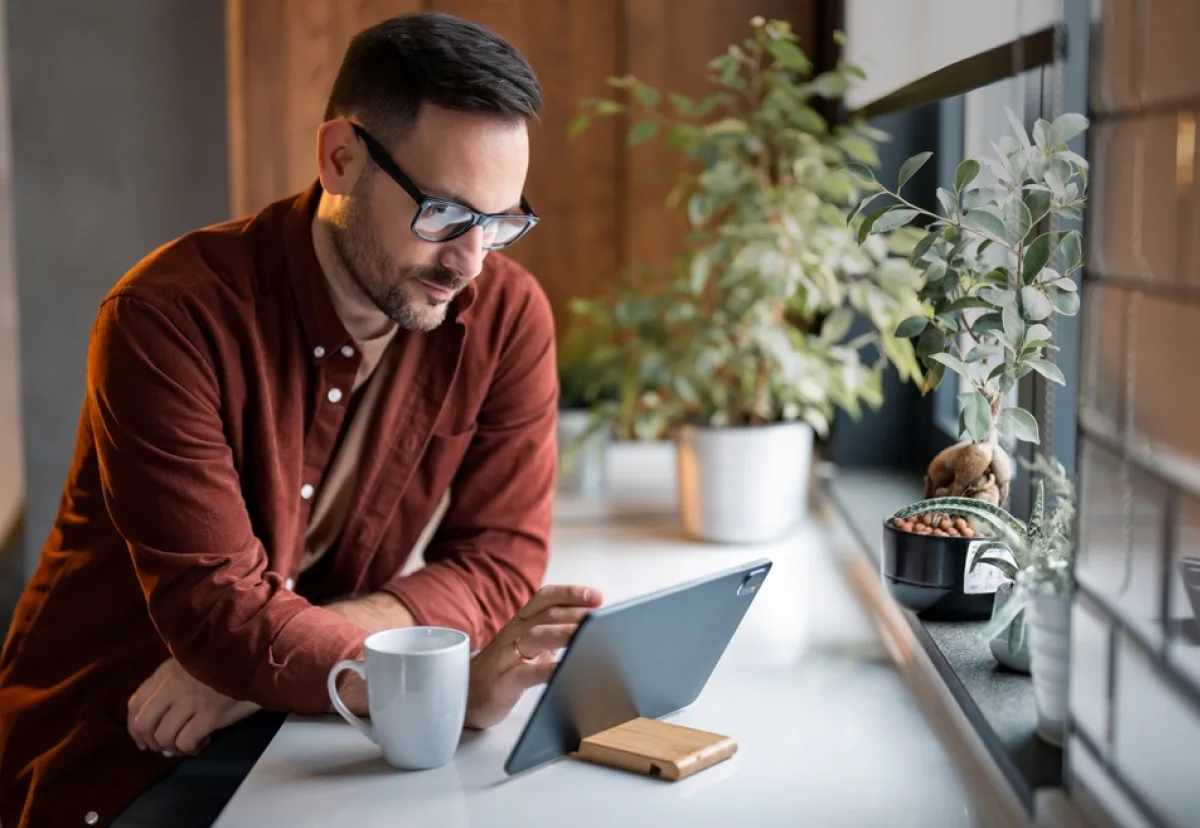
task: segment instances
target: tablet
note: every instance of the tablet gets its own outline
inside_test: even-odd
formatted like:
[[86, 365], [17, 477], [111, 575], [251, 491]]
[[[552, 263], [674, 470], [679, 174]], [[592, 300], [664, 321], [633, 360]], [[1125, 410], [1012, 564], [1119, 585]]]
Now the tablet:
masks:
[[659, 718], [689, 706], [698, 697], [769, 572], [773, 562], [764, 558], [655, 592], [594, 609], [577, 628], [504, 767], [509, 775], [518, 773], [577, 751], [582, 739], [637, 717]]

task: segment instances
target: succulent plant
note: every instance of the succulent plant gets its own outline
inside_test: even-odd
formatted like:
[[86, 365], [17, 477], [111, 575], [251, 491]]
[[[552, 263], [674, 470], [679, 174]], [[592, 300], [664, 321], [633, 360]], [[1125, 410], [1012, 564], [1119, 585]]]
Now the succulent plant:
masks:
[[[940, 497], [923, 500], [898, 510], [893, 518], [909, 518], [931, 513], [961, 517], [994, 530], [995, 537], [972, 544], [972, 568], [983, 565], [993, 566], [1015, 582], [1017, 588], [1012, 597], [982, 631], [988, 638], [1008, 627], [1010, 651], [1019, 650], [1023, 643], [1025, 630], [1023, 613], [1031, 592], [1043, 589], [1061, 595], [1068, 594], [1073, 583], [1075, 487], [1061, 463], [1040, 457], [1029, 467], [1041, 476], [1036, 485], [1034, 502], [1028, 521], [1021, 521], [1005, 510], [989, 503], [962, 497]], [[1051, 486], [1051, 508], [1046, 508], [1045, 483]], [[1009, 551], [1012, 561], [998, 553]]]

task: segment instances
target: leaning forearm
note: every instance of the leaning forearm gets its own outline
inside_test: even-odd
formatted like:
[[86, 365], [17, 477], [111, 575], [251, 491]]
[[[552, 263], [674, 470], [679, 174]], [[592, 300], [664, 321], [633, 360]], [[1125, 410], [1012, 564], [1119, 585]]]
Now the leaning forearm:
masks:
[[415, 619], [406, 607], [395, 597], [387, 593], [375, 593], [363, 598], [343, 601], [327, 605], [327, 609], [348, 619], [369, 633], [374, 633], [384, 630], [415, 625]]

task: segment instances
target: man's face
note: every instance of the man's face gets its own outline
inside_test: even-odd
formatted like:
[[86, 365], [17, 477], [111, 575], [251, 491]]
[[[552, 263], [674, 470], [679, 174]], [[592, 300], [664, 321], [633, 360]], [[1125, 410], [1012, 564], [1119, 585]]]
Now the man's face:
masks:
[[[429, 331], [444, 322], [448, 302], [480, 273], [485, 255], [483, 229], [476, 226], [463, 235], [445, 242], [424, 241], [413, 234], [410, 228], [418, 207], [411, 196], [377, 166], [368, 162], [348, 198], [342, 199], [330, 222], [334, 246], [351, 277], [380, 309], [403, 329]], [[483, 213], [518, 213], [528, 164], [528, 136], [525, 124], [509, 124], [493, 117], [454, 112], [425, 105], [400, 145], [386, 147], [397, 165], [425, 195], [457, 202]]]

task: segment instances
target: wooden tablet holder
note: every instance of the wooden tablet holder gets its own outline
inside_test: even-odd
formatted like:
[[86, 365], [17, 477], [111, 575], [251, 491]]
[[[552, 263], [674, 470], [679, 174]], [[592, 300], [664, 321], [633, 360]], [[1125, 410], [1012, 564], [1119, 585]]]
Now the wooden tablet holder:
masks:
[[727, 759], [735, 754], [738, 746], [732, 738], [653, 719], [640, 717], [583, 739], [578, 751], [572, 754], [575, 758], [665, 780], [676, 781]]

